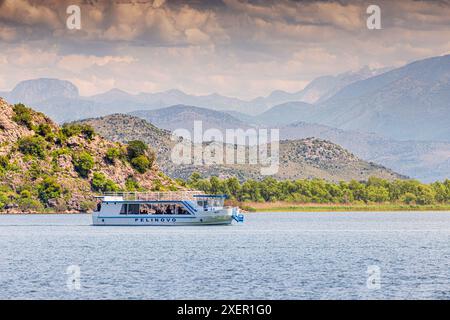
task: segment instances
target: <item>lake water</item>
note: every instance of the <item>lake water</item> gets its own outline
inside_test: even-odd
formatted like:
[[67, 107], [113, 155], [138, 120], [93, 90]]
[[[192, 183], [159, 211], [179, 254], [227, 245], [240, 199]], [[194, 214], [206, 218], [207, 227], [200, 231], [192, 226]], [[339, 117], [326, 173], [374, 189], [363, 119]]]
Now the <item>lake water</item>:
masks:
[[91, 227], [91, 215], [0, 215], [0, 299], [191, 299], [411, 299], [450, 299], [450, 213], [417, 212], [411, 213], [262, 213], [246, 214], [245, 223], [231, 226], [165, 227]]

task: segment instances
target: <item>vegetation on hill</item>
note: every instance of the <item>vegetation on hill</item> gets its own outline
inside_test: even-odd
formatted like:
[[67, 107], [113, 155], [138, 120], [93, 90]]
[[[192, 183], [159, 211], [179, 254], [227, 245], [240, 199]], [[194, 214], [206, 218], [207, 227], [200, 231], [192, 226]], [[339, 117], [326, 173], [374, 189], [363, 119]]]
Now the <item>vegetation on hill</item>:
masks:
[[389, 180], [373, 177], [369, 178], [365, 183], [353, 180], [348, 182], [343, 181], [335, 183], [320, 179], [304, 180], [306, 179], [280, 181], [269, 177], [261, 181], [249, 180], [242, 183], [236, 178], [220, 179], [218, 177], [202, 178], [200, 174], [195, 173], [184, 183], [189, 187], [201, 190], [207, 193], [216, 194], [226, 194], [231, 201], [246, 202], [267, 202], [271, 203], [282, 202], [301, 204], [351, 204], [355, 205], [380, 204], [417, 205], [422, 206], [443, 204], [450, 205], [450, 180], [425, 184], [415, 180]]
[[[331, 181], [350, 180], [367, 180], [370, 176], [374, 176], [391, 180], [405, 178], [389, 169], [379, 165], [362, 160], [347, 150], [329, 141], [312, 138], [280, 141], [280, 166], [275, 178], [280, 179], [305, 179], [320, 178]], [[128, 115], [115, 114], [99, 118], [83, 120], [77, 123], [90, 125], [101, 135], [109, 140], [125, 143], [135, 139], [142, 140], [151, 146], [157, 153], [157, 159], [162, 171], [172, 178], [188, 179], [193, 172], [199, 172], [204, 176], [237, 177], [241, 181], [249, 179], [260, 180], [265, 177], [261, 175], [261, 166], [245, 164], [195, 164], [175, 165], [171, 160], [171, 151], [177, 142], [172, 140], [170, 131], [160, 129], [142, 119]]]
[[90, 210], [94, 205], [93, 196], [96, 192], [150, 190], [177, 190], [179, 185], [160, 172], [156, 164], [154, 151], [141, 141], [132, 141], [127, 144], [109, 141], [96, 134], [94, 129], [89, 124], [65, 124], [61, 128], [41, 113], [36, 112], [22, 104], [10, 105], [0, 98], [0, 212], [80, 212]]

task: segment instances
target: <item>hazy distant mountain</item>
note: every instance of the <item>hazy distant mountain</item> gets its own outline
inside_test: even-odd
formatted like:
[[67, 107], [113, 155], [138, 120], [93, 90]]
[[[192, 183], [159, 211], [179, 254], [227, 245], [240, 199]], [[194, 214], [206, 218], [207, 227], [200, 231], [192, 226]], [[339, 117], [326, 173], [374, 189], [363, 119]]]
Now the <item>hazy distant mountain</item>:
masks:
[[225, 129], [235, 129], [240, 128], [244, 129], [249, 127], [249, 125], [227, 113], [199, 107], [180, 105], [154, 110], [135, 111], [130, 113], [131, 115], [139, 117], [148, 121], [158, 127], [169, 130], [173, 130], [181, 128], [187, 129], [193, 132], [194, 121], [202, 121], [203, 130], [211, 128], [215, 128], [225, 132]]
[[142, 110], [151, 110], [158, 109], [175, 105], [193, 105], [200, 107], [216, 110], [239, 110], [243, 109], [245, 112], [249, 112], [256, 108], [255, 112], [259, 106], [257, 106], [248, 101], [222, 96], [218, 94], [200, 95], [190, 95], [176, 89], [153, 93], [148, 93], [130, 94], [118, 89], [113, 89], [109, 91], [101, 94], [88, 97], [88, 99], [99, 103], [117, 103], [117, 101], [127, 102], [125, 104], [140, 106]]
[[389, 68], [371, 69], [367, 66], [357, 71], [353, 72], [352, 71], [336, 75], [336, 76], [331, 75], [320, 77], [314, 80], [301, 91], [301, 96], [300, 101], [311, 103], [317, 103], [326, 100], [348, 85], [357, 81], [363, 80], [383, 73], [388, 71]]
[[317, 103], [325, 100], [332, 96], [346, 86], [357, 81], [363, 80], [383, 73], [389, 70], [389, 68], [373, 69], [366, 67], [356, 71], [351, 71], [336, 75], [328, 75], [317, 78], [312, 81], [302, 90], [292, 93], [290, 93], [280, 90], [273, 91], [269, 96], [257, 98], [251, 101], [253, 103], [262, 106], [258, 109], [263, 112], [273, 106], [287, 103], [288, 102], [303, 102], [311, 104]]
[[1, 92], [0, 96], [7, 98], [13, 103], [22, 102], [26, 103], [45, 113], [58, 122], [70, 121], [116, 113], [121, 113], [139, 110], [152, 110], [177, 105], [189, 105], [221, 111], [233, 111], [249, 115], [261, 114], [276, 105], [294, 101], [313, 101], [312, 96], [322, 97], [329, 95], [346, 84], [366, 77], [375, 72], [366, 68], [356, 72], [351, 72], [334, 77], [330, 76], [320, 78], [311, 82], [304, 90], [294, 93], [290, 93], [279, 90], [274, 91], [266, 97], [259, 97], [248, 101], [236, 98], [223, 96], [215, 93], [207, 95], [190, 95], [176, 89], [153, 93], [147, 93], [131, 94], [116, 88], [103, 93], [87, 97], [79, 96], [78, 89], [73, 83], [64, 80], [44, 78], [22, 81], [10, 92]]
[[282, 139], [300, 139], [310, 137], [314, 137], [327, 140], [337, 144], [349, 150], [357, 156], [368, 161], [378, 163], [410, 177], [419, 179], [428, 182], [439, 180], [443, 180], [450, 177], [450, 143], [443, 142], [421, 141], [398, 141], [391, 139], [381, 137], [375, 134], [360, 132], [342, 130], [322, 125], [299, 122], [300, 123], [291, 124], [280, 128], [280, 135]]
[[244, 113], [238, 111], [228, 110], [224, 111], [224, 112], [241, 121], [247, 124], [252, 126], [256, 126], [260, 124], [259, 120], [255, 116]]
[[267, 111], [254, 117], [257, 123], [269, 126], [284, 125], [304, 119], [305, 115], [309, 115], [312, 111], [314, 107], [313, 105], [303, 102], [290, 102], [279, 105], [273, 107]]
[[[376, 176], [391, 179], [404, 177], [384, 167], [361, 160], [348, 151], [337, 145], [323, 140], [309, 138], [305, 139], [280, 142], [280, 168], [275, 177], [280, 179], [321, 178], [333, 181], [356, 179], [357, 180], [365, 180], [371, 176]], [[158, 161], [162, 171], [171, 177], [187, 178], [194, 172], [199, 172], [205, 176], [215, 175], [225, 177], [234, 176], [242, 180], [250, 178], [257, 179], [265, 178], [260, 173], [260, 166], [247, 164], [215, 165], [175, 165], [170, 158], [172, 147], [176, 142], [172, 141], [170, 132], [158, 128], [142, 119], [128, 115], [116, 114], [96, 119], [89, 119], [81, 122], [91, 124], [99, 134], [113, 141], [127, 141], [138, 139], [145, 141], [157, 151]]]
[[368, 79], [356, 82], [344, 88], [331, 98], [318, 105], [310, 116], [305, 117], [304, 121], [320, 123], [344, 129], [370, 132], [400, 140], [433, 140], [450, 141], [450, 54], [414, 62], [405, 66]]
[[103, 103], [114, 103], [118, 101], [132, 101], [136, 98], [133, 95], [126, 92], [122, 90], [115, 88], [106, 92], [88, 97], [87, 99], [93, 101]]
[[79, 98], [78, 88], [70, 82], [56, 79], [41, 78], [39, 79], [29, 80], [20, 82], [8, 95], [8, 98], [12, 100], [15, 103], [20, 102], [30, 104], [39, 102], [55, 98], [68, 98], [70, 99]]

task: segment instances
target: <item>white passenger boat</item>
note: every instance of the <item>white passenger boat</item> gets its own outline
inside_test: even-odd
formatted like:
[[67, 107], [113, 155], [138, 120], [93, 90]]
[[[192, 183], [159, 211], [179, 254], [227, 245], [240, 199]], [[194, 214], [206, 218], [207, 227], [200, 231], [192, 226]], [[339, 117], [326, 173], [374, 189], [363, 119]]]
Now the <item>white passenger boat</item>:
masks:
[[234, 219], [237, 222], [243, 222], [244, 218], [237, 207], [224, 207], [225, 195], [209, 195], [194, 191], [185, 191], [181, 192], [120, 193], [108, 193], [98, 197], [99, 201], [97, 209], [92, 215], [94, 225], [169, 225], [224, 225], [231, 224]]

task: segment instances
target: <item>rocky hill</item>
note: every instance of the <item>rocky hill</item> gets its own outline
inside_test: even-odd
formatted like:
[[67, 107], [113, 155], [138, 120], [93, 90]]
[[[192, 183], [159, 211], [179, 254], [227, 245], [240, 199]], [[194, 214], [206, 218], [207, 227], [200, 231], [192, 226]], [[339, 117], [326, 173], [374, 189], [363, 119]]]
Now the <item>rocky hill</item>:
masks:
[[[361, 160], [348, 151], [337, 145], [327, 141], [313, 138], [302, 139], [290, 141], [286, 140], [280, 142], [280, 168], [276, 178], [285, 179], [308, 178], [323, 178], [331, 181], [348, 180], [354, 179], [359, 180], [367, 180], [370, 176], [374, 176], [388, 179], [403, 178], [404, 177], [384, 167]], [[159, 129], [144, 120], [128, 115], [118, 115], [86, 120], [79, 123], [92, 125], [99, 134], [114, 141], [125, 142], [135, 139], [141, 139], [155, 149], [162, 171], [171, 177], [187, 179], [193, 172], [199, 172], [205, 177], [214, 175], [222, 177], [237, 176], [241, 181], [249, 178], [261, 180], [260, 165], [238, 164], [226, 165], [222, 164], [212, 165], [196, 165], [192, 164], [176, 165], [170, 159], [170, 151], [176, 142], [170, 140], [171, 135], [169, 131]]]
[[333, 142], [345, 148], [364, 160], [380, 164], [412, 178], [418, 179], [425, 182], [431, 182], [439, 180], [444, 180], [450, 176], [450, 142], [422, 141], [400, 141], [383, 137], [373, 133], [369, 133], [358, 131], [352, 131], [333, 128], [323, 125], [301, 122], [297, 122], [280, 128], [280, 135], [282, 139], [291, 139], [289, 140], [301, 139], [314, 136], [315, 137]]
[[127, 145], [107, 140], [94, 132], [91, 126], [71, 124], [60, 127], [42, 113], [36, 112], [20, 104], [10, 106], [5, 100], [0, 99], [0, 212], [78, 212], [90, 210], [94, 206], [93, 197], [95, 192], [144, 189], [149, 190], [170, 190], [179, 188], [177, 184], [160, 172], [154, 160], [154, 154], [145, 144], [134, 141]]

